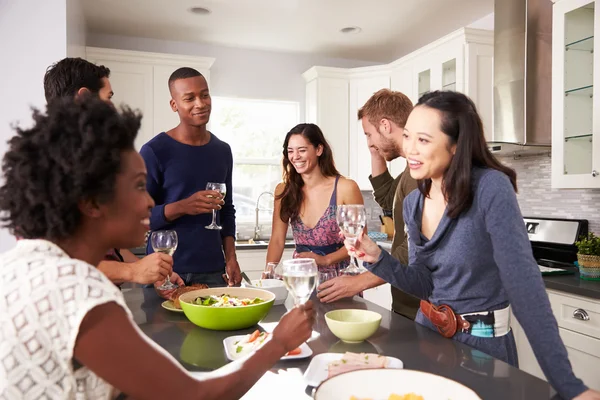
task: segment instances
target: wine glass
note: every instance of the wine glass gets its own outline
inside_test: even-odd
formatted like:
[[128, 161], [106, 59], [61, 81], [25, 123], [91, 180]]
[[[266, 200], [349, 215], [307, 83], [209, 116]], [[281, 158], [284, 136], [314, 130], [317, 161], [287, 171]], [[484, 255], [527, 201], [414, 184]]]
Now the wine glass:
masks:
[[322, 269], [324, 270], [319, 270], [318, 275], [317, 293], [319, 291], [318, 287], [323, 283], [338, 276], [338, 273], [336, 269]]
[[[164, 230], [160, 231], [156, 231], [152, 232], [150, 239], [153, 250], [158, 253], [168, 254], [172, 257], [178, 245], [178, 237], [176, 231], [172, 230]], [[172, 283], [169, 276], [167, 276], [165, 282], [160, 286], [156, 288], [159, 290], [169, 290], [177, 288], [178, 286]]]
[[[336, 218], [341, 231], [347, 240], [354, 245], [360, 232], [364, 230], [366, 223], [366, 213], [364, 205], [355, 204], [353, 205], [338, 205], [336, 211]], [[356, 264], [356, 259], [351, 255], [349, 266], [340, 272], [343, 274], [348, 275], [357, 275], [363, 272], [361, 270]]]
[[282, 280], [283, 278], [280, 264], [275, 262], [268, 262], [263, 273], [263, 279], [277, 279]]
[[288, 290], [293, 297], [295, 305], [300, 305], [306, 303], [310, 297], [316, 286], [318, 273], [318, 268], [314, 259], [308, 258], [296, 258], [298, 259], [287, 260], [283, 262], [283, 280]]
[[[206, 190], [211, 190], [219, 192], [223, 198], [225, 197], [226, 193], [226, 184], [224, 183], [220, 183], [208, 182], [206, 186]], [[216, 210], [212, 209], [212, 223], [204, 228], [207, 228], [205, 229], [217, 230], [221, 230], [222, 228], [221, 226], [216, 223]]]

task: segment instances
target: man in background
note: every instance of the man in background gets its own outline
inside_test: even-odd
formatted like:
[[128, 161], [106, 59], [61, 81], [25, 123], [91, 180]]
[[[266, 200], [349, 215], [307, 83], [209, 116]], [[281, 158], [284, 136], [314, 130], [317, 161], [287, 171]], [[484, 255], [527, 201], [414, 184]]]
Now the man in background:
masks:
[[[377, 203], [384, 209], [393, 211], [394, 227], [395, 232], [392, 245], [391, 254], [401, 262], [408, 265], [408, 238], [404, 228], [403, 209], [403, 200], [411, 192], [417, 188], [417, 182], [412, 178], [408, 166], [395, 180], [389, 172], [386, 163], [403, 156], [402, 147], [404, 126], [414, 106], [408, 97], [400, 92], [383, 89], [374, 94], [357, 113], [358, 118], [362, 123], [371, 155], [371, 174], [369, 178], [374, 189], [374, 196]], [[318, 295], [323, 302], [331, 302], [341, 298], [354, 296], [362, 291], [386, 283], [382, 279], [368, 272], [355, 276], [341, 276], [326, 282], [320, 286]], [[421, 300], [392, 286], [392, 309], [397, 313], [414, 320]]]
[[[75, 99], [82, 96], [96, 96], [109, 104], [114, 94], [109, 78], [111, 72], [106, 66], [96, 65], [86, 60], [79, 58], [65, 58], [48, 67], [44, 77], [44, 90], [47, 103], [62, 97], [71, 97]], [[154, 284], [159, 285], [172, 271], [173, 260], [171, 256], [164, 254], [153, 254], [140, 259], [127, 249], [112, 249], [98, 267], [113, 283], [120, 284], [126, 282], [131, 282], [141, 284]], [[180, 278], [176, 275], [170, 277], [173, 282], [183, 284]], [[168, 292], [161, 292], [161, 296], [168, 296]]]

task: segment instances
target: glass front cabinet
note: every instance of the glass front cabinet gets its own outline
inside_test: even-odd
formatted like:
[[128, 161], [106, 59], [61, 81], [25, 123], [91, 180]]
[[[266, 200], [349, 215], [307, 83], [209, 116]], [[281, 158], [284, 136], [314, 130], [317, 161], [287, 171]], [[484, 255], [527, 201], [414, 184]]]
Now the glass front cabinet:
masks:
[[600, 52], [596, 50], [595, 38], [599, 32], [599, 10], [595, 1], [585, 0], [555, 0], [553, 13], [552, 126], [552, 188], [600, 188], [600, 98], [596, 93], [600, 87], [600, 72], [597, 68], [600, 64]]

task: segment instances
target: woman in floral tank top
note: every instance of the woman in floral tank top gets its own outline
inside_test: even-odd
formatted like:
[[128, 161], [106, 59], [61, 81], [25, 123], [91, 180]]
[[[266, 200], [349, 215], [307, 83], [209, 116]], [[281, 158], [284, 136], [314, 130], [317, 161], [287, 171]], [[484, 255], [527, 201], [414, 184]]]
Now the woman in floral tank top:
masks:
[[294, 257], [314, 258], [320, 271], [333, 270], [336, 274], [348, 265], [349, 259], [336, 219], [336, 206], [340, 204], [363, 204], [363, 198], [357, 184], [352, 180], [342, 177], [336, 169], [331, 148], [325, 139], [321, 130], [316, 124], [299, 124], [287, 134], [283, 146], [283, 182], [278, 185], [275, 191], [275, 201], [272, 234], [267, 253], [267, 262], [279, 262], [283, 253], [286, 234], [290, 223], [296, 247]]

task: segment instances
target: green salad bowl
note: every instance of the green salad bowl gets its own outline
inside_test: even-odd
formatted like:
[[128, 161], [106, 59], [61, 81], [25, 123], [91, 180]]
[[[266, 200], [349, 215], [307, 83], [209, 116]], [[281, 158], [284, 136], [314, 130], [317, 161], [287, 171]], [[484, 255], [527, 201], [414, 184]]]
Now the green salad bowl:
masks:
[[[197, 326], [207, 329], [224, 331], [245, 329], [256, 324], [266, 316], [273, 305], [275, 298], [275, 294], [266, 290], [252, 288], [230, 287], [217, 288], [199, 289], [185, 293], [179, 297], [181, 308], [188, 319]], [[234, 307], [218, 307], [197, 305], [192, 302], [198, 297], [206, 297], [212, 295], [220, 296], [226, 294], [232, 297], [253, 299], [257, 297], [265, 301], [262, 303], [244, 306]]]

